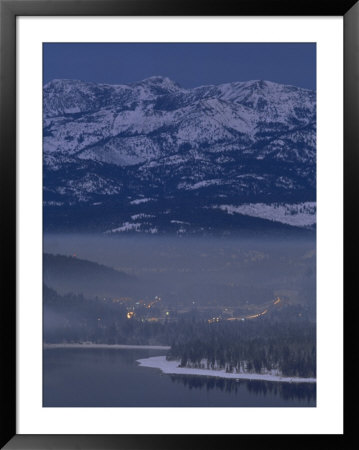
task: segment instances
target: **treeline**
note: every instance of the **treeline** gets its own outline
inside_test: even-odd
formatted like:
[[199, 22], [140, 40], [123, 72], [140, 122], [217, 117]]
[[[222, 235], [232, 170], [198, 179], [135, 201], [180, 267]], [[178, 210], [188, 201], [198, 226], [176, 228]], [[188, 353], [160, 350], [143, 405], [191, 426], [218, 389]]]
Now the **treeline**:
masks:
[[48, 343], [73, 343], [89, 341], [95, 343], [109, 344], [154, 345], [170, 345], [177, 331], [176, 327], [167, 323], [155, 323], [126, 318], [127, 310], [124, 305], [107, 300], [97, 298], [89, 299], [80, 294], [69, 293], [61, 296], [54, 290], [44, 285], [44, 324], [43, 331], [44, 341]]
[[209, 324], [206, 320], [195, 314], [182, 314], [176, 321], [150, 322], [126, 318], [127, 310], [124, 305], [107, 300], [87, 299], [81, 295], [73, 294], [59, 295], [56, 291], [44, 285], [44, 341], [48, 343], [73, 343], [89, 341], [94, 343], [111, 344], [156, 345], [170, 345], [171, 349], [168, 354], [168, 359], [179, 359], [182, 366], [203, 367], [213, 369], [218, 368], [233, 372], [249, 371], [254, 372], [277, 370], [287, 376], [315, 377], [316, 372], [316, 328], [314, 323], [306, 320], [272, 320], [268, 317], [242, 321], [224, 321]]
[[222, 322], [210, 324], [202, 323], [187, 324], [184, 330], [176, 336], [171, 345], [171, 349], [168, 354], [168, 359], [181, 359], [181, 366], [187, 366], [214, 369], [218, 368], [237, 373], [245, 371], [259, 373], [264, 371], [276, 370], [286, 376], [316, 377], [316, 332], [314, 323], [305, 322], [273, 323], [263, 319], [257, 319], [243, 322]]

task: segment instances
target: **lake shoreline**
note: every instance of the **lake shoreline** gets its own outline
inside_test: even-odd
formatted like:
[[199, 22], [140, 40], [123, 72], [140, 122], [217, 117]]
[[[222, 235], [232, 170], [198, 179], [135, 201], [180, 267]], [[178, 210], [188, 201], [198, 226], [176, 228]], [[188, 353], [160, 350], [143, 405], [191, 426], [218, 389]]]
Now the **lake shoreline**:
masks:
[[166, 360], [166, 356], [158, 356], [137, 360], [141, 368], [144, 367], [160, 369], [164, 374], [185, 375], [206, 376], [224, 378], [238, 380], [244, 380], [267, 381], [290, 383], [316, 383], [316, 378], [311, 378], [291, 377], [268, 374], [248, 373], [229, 373], [224, 370], [201, 369], [195, 368], [179, 367], [179, 361], [172, 361]]
[[106, 344], [84, 343], [75, 343], [77, 344], [62, 343], [46, 344], [46, 342], [43, 346], [44, 349], [54, 349], [58, 348], [61, 349], [65, 348], [82, 349], [101, 349], [99, 348], [108, 349], [139, 349], [160, 350], [169, 350], [171, 346], [141, 345], [114, 344]]
[[[241, 380], [268, 381], [290, 383], [316, 383], [316, 378], [289, 377], [287, 376], [274, 375], [269, 373], [265, 374], [251, 373], [229, 373], [224, 370], [194, 368], [186, 367], [179, 367], [180, 361], [176, 360], [167, 360], [165, 355], [160, 356], [155, 356], [143, 359], [136, 360], [140, 367], [156, 368], [166, 374], [181, 375], [188, 375], [223, 378]], [[169, 350], [170, 346], [115, 344], [76, 343], [58, 343], [50, 344], [46, 343], [42, 345], [44, 350], [49, 349], [111, 349], [156, 350]]]

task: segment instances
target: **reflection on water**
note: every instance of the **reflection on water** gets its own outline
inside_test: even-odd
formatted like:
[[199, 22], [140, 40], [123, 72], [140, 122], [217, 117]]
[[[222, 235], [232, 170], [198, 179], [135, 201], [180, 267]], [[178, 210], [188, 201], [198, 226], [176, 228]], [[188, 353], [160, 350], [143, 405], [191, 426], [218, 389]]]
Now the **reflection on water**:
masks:
[[177, 375], [170, 375], [172, 382], [182, 384], [190, 390], [195, 389], [210, 391], [214, 389], [233, 394], [238, 394], [243, 388], [256, 395], [265, 397], [269, 393], [287, 400], [305, 400], [311, 403], [316, 399], [316, 383], [285, 383], [251, 380], [234, 380], [221, 378]]
[[316, 384], [303, 384], [240, 380], [240, 381], [210, 377], [175, 375], [167, 375], [156, 369], [139, 366], [136, 360], [155, 356], [164, 355], [167, 351], [123, 349], [48, 349], [44, 351], [43, 366], [43, 406], [48, 407], [309, 407], [316, 406]]

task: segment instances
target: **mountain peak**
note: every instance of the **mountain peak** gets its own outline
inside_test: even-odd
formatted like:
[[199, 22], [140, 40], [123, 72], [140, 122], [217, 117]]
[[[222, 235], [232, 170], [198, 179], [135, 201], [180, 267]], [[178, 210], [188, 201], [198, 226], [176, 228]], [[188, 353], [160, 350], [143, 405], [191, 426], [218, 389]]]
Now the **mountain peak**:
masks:
[[[271, 225], [272, 217], [284, 216], [286, 226], [298, 215], [298, 223], [307, 224], [306, 213], [314, 211], [311, 205], [315, 198], [316, 133], [315, 128], [315, 92], [262, 80], [242, 81], [218, 85], [184, 89], [166, 76], [152, 76], [135, 83], [115, 86], [70, 80], [56, 80], [44, 90], [44, 204], [46, 208], [46, 228], [56, 230], [58, 218], [70, 217], [69, 230], [88, 229], [87, 218], [92, 222], [90, 228], [113, 233], [142, 232], [211, 233], [210, 229], [216, 224], [229, 232], [243, 225], [250, 228], [262, 217]], [[83, 225], [78, 223], [77, 205], [86, 208]]]
[[149, 86], [156, 89], [160, 89], [164, 91], [173, 92], [180, 90], [181, 90], [181, 86], [176, 82], [167, 77], [158, 75], [156, 75], [144, 79], [134, 84], [135, 85], [142, 85]]
[[148, 82], [157, 84], [161, 84], [165, 83], [166, 85], [167, 83], [174, 84], [178, 84], [169, 78], [165, 76], [158, 75], [154, 75], [146, 78], [141, 81], [144, 82]]

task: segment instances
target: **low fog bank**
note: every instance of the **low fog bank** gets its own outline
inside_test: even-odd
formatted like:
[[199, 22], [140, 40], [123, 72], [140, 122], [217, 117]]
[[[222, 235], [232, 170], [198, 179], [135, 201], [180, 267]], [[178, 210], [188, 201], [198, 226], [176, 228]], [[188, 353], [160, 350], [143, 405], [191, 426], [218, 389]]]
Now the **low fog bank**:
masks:
[[[148, 236], [150, 237], [124, 236], [118, 237], [91, 235], [45, 234], [44, 239], [44, 253], [56, 255], [66, 255], [76, 259], [90, 261], [114, 269], [119, 275], [119, 281], [113, 282], [106, 278], [96, 277], [96, 272], [86, 278], [79, 276], [74, 272], [72, 276], [57, 276], [60, 272], [53, 271], [44, 281], [61, 293], [74, 292], [94, 297], [103, 295], [120, 297], [131, 296], [135, 300], [141, 298], [149, 299], [159, 296], [168, 304], [229, 305], [262, 304], [278, 296], [294, 304], [305, 304], [315, 311], [316, 271], [316, 247], [314, 238], [287, 239], [267, 239], [191, 238]], [[45, 258], [44, 275], [47, 270]]]

